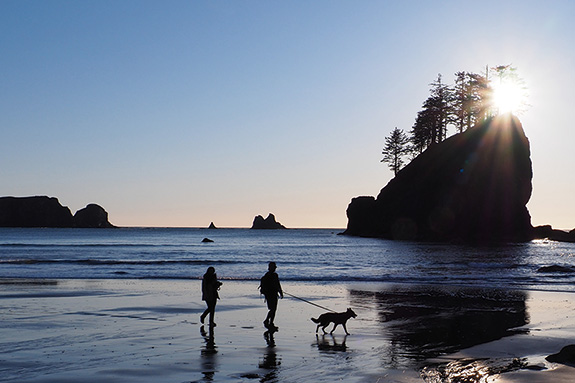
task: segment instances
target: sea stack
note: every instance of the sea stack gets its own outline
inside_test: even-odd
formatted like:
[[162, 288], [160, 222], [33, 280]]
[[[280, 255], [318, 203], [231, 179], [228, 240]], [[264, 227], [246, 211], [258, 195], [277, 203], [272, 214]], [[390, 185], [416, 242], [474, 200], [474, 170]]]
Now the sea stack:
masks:
[[85, 208], [78, 210], [74, 216], [74, 227], [83, 228], [110, 228], [114, 227], [108, 220], [108, 213], [100, 206], [96, 204], [88, 204]]
[[32, 196], [28, 197], [0, 197], [0, 227], [74, 227], [74, 220], [69, 208], [61, 205], [57, 198], [44, 196]]
[[269, 213], [268, 217], [264, 219], [261, 215], [259, 215], [255, 217], [251, 228], [254, 229], [285, 229], [287, 228], [280, 223], [276, 221], [275, 216], [271, 213]]
[[533, 229], [526, 205], [530, 198], [532, 190], [532, 166], [530, 156], [530, 145], [519, 120], [510, 114], [489, 119], [482, 124], [429, 147], [404, 168], [382, 189], [377, 197], [354, 197], [347, 209], [348, 225], [344, 234], [348, 235], [394, 239], [428, 241], [461, 241], [471, 243], [514, 242], [530, 241], [533, 237]]
[[30, 197], [0, 197], [0, 227], [37, 227], [70, 228], [76, 227], [83, 228], [109, 228], [116, 227], [108, 221], [108, 214], [101, 206], [94, 204], [89, 204], [84, 209], [80, 209], [73, 217], [69, 208], [61, 205], [57, 198], [45, 196], [32, 196]]

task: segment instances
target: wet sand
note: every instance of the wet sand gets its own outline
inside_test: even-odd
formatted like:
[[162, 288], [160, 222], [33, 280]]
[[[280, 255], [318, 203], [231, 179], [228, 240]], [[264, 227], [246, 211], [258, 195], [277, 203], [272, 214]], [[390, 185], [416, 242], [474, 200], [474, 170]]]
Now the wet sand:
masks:
[[0, 382], [201, 382], [205, 381], [240, 382], [330, 382], [336, 380], [350, 382], [439, 382], [463, 376], [474, 376], [477, 382], [568, 382], [575, 376], [575, 368], [545, 361], [544, 357], [575, 341], [575, 302], [573, 294], [556, 292], [483, 290], [448, 287], [370, 284], [317, 284], [283, 282], [284, 290], [336, 311], [352, 307], [359, 317], [348, 321], [349, 337], [339, 327], [333, 335], [315, 335], [316, 325], [309, 320], [326, 311], [288, 296], [280, 301], [276, 321], [279, 331], [269, 335], [261, 323], [268, 312], [257, 290], [258, 282], [223, 281], [216, 313], [217, 326], [212, 330], [198, 322], [205, 305], [200, 299], [200, 280], [84, 280], [26, 281], [0, 281]]

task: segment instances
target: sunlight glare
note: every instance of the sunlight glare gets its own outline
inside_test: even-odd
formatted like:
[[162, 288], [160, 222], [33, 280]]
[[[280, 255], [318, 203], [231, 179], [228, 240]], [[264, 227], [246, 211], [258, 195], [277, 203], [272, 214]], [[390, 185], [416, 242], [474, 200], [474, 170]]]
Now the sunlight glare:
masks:
[[512, 113], [517, 113], [522, 107], [526, 97], [524, 88], [518, 83], [510, 81], [503, 81], [493, 85], [492, 103], [494, 108], [499, 114]]

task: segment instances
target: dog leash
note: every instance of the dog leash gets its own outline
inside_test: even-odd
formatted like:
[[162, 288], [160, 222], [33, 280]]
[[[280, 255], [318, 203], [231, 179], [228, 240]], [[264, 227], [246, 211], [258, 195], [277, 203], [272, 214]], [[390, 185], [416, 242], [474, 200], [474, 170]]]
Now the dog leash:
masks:
[[336, 311], [330, 309], [312, 302], [303, 298], [293, 295], [284, 291], [283, 290], [283, 294], [287, 295], [291, 297], [302, 301], [307, 303], [325, 310], [328, 311], [335, 313]]

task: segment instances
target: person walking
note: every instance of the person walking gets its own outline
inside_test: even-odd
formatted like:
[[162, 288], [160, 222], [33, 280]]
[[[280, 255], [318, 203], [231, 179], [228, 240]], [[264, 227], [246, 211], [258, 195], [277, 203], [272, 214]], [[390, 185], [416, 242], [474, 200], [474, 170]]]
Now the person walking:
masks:
[[216, 303], [219, 298], [218, 291], [223, 282], [218, 281], [216, 273], [215, 268], [210, 266], [207, 270], [202, 279], [202, 300], [206, 302], [207, 308], [200, 317], [201, 324], [203, 324], [207, 315], [209, 314], [209, 325], [215, 328], [216, 324], [214, 321]]
[[278, 275], [275, 271], [277, 267], [275, 262], [270, 262], [268, 266], [268, 272], [261, 278], [260, 289], [260, 293], [263, 294], [267, 303], [268, 313], [263, 323], [267, 329], [277, 331], [278, 329], [274, 323], [278, 302], [278, 297], [283, 298], [283, 293]]

